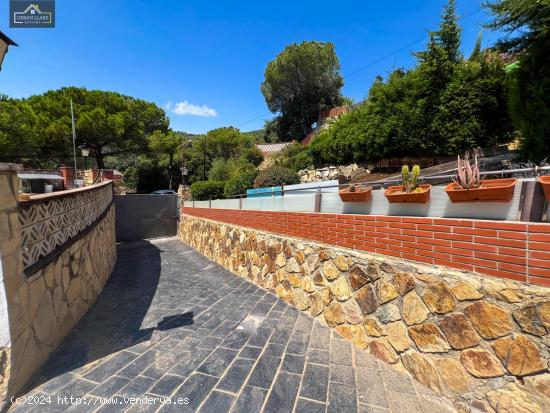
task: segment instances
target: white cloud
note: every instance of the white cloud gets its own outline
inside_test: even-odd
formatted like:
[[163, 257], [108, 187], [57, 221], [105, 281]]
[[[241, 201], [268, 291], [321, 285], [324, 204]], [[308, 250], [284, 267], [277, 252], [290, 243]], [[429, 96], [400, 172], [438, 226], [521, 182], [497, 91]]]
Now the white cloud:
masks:
[[178, 102], [174, 104], [170, 101], [165, 105], [166, 109], [177, 115], [187, 115], [207, 117], [213, 117], [217, 116], [216, 110], [205, 105], [195, 105], [188, 102], [189, 101]]

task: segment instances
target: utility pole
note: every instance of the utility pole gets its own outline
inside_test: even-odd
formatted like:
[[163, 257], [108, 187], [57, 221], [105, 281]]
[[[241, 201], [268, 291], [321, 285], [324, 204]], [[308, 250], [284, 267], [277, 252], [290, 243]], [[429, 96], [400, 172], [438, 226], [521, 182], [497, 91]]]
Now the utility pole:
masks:
[[76, 149], [76, 135], [75, 124], [73, 106], [73, 102], [71, 98], [70, 103], [71, 116], [72, 130], [73, 150], [74, 164], [74, 176], [76, 179], [77, 175], [77, 170]]

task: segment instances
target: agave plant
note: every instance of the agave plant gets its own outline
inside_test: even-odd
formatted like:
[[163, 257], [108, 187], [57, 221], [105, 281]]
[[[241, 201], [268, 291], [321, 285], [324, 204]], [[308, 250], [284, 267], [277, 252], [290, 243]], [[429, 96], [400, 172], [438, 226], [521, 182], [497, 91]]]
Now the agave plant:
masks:
[[474, 155], [474, 163], [472, 166], [469, 159], [469, 152], [466, 152], [462, 160], [458, 154], [457, 168], [456, 179], [453, 179], [456, 185], [465, 190], [477, 188], [481, 185], [480, 174], [477, 154]]

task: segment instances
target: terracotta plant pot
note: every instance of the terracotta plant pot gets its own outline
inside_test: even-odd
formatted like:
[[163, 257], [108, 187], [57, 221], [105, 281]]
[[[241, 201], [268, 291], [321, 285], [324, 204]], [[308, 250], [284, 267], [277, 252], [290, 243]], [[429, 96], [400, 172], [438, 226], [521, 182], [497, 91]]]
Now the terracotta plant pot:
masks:
[[339, 191], [340, 198], [344, 202], [370, 202], [372, 195], [372, 186], [367, 188], [358, 188], [353, 192], [349, 192], [349, 188], [346, 188]]
[[465, 202], [474, 202], [478, 201], [487, 202], [508, 202], [512, 200], [514, 193], [514, 189], [517, 179], [513, 178], [506, 179], [494, 179], [481, 181], [481, 187], [467, 190], [461, 188], [454, 182], [446, 186], [444, 190], [448, 195], [452, 203]]
[[541, 185], [543, 189], [546, 199], [550, 201], [550, 176], [540, 176], [538, 179], [538, 181]]
[[410, 193], [404, 192], [404, 186], [392, 186], [388, 187], [385, 191], [385, 195], [389, 203], [427, 203], [430, 198], [430, 192], [432, 185], [426, 184], [417, 186], [420, 191]]

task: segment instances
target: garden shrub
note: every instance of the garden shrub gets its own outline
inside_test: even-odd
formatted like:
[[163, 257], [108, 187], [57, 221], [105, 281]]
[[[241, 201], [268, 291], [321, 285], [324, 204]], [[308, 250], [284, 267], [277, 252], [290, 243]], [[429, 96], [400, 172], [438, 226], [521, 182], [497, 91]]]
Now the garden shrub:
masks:
[[254, 188], [269, 187], [296, 184], [300, 182], [299, 176], [296, 172], [291, 169], [278, 165], [274, 165], [260, 172], [254, 181]]
[[246, 190], [252, 188], [254, 185], [254, 181], [259, 172], [258, 170], [254, 169], [245, 171], [240, 175], [233, 178], [226, 183], [224, 190], [224, 194], [226, 198], [234, 198], [241, 194], [246, 193]]
[[201, 201], [200, 200], [220, 199], [224, 199], [224, 189], [226, 182], [220, 181], [199, 181], [192, 184], [190, 188], [193, 200]]

